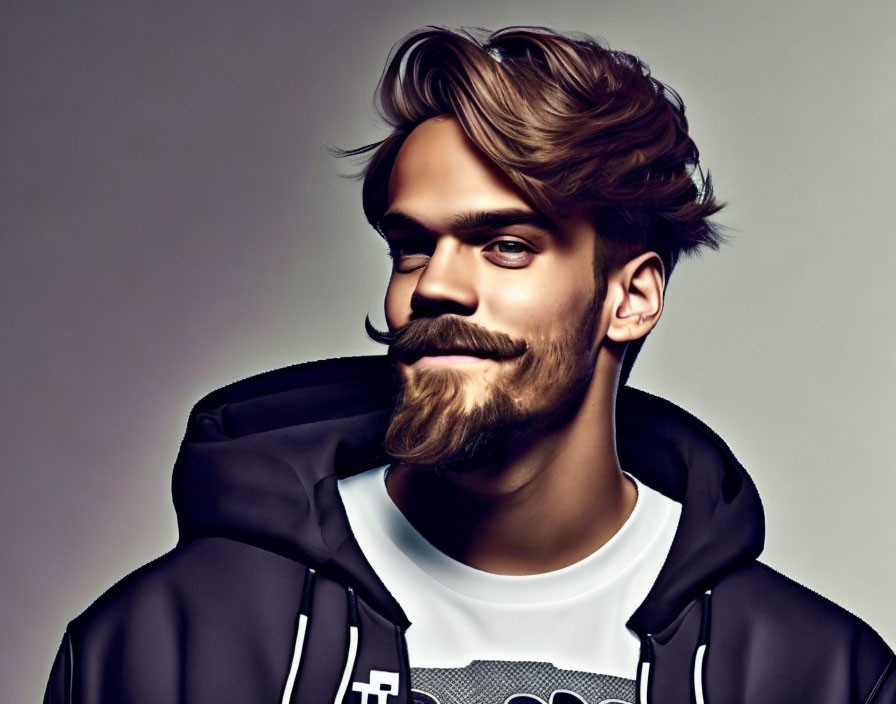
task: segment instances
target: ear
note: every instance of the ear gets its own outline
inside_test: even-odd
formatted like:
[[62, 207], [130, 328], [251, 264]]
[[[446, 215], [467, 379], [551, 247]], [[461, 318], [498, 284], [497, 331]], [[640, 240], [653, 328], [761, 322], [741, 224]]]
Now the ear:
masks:
[[608, 280], [607, 302], [610, 318], [607, 336], [610, 340], [617, 342], [628, 342], [643, 337], [655, 326], [662, 312], [665, 281], [664, 267], [658, 254], [654, 252], [646, 252], [629, 261], [611, 274]]

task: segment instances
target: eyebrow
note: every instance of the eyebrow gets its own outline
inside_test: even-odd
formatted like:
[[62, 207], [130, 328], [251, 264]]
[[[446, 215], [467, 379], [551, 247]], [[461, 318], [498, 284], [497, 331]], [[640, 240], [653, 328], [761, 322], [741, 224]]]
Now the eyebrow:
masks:
[[[453, 216], [449, 225], [451, 231], [466, 233], [489, 229], [495, 229], [517, 225], [529, 225], [553, 234], [557, 233], [559, 228], [553, 219], [542, 213], [520, 208], [510, 208], [497, 210], [464, 212]], [[375, 228], [385, 237], [389, 230], [409, 230], [430, 231], [425, 225], [410, 215], [398, 209], [385, 213]]]

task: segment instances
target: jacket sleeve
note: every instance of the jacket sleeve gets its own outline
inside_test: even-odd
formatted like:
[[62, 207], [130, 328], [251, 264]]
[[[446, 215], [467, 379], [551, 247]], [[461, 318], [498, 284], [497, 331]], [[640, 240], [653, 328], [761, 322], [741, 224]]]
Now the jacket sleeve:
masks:
[[71, 656], [71, 638], [68, 630], [66, 630], [52, 665], [44, 697], [44, 704], [69, 704], [71, 700], [72, 665]]

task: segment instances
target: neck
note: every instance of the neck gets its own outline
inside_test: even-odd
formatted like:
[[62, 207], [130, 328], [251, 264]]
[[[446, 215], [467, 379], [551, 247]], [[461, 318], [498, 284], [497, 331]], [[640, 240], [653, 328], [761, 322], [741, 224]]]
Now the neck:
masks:
[[396, 464], [389, 473], [386, 486], [391, 498], [417, 531], [444, 553], [475, 568], [494, 573], [516, 575], [541, 573], [567, 567], [597, 550], [619, 530], [635, 506], [636, 488], [622, 473], [616, 450], [614, 417], [617, 361], [603, 350], [597, 356], [595, 370], [580, 407], [567, 423], [529, 440], [516, 455], [500, 463], [459, 472], [439, 474]]

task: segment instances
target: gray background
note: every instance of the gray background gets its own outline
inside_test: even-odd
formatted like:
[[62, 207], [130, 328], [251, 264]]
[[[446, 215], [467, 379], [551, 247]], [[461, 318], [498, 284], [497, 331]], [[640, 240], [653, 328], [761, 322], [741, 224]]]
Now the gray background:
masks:
[[177, 536], [169, 492], [170, 470], [192, 402], [214, 387], [256, 372], [320, 357], [379, 352], [363, 334], [363, 315], [382, 325], [381, 301], [389, 267], [384, 248], [362, 219], [358, 184], [337, 176], [349, 166], [326, 155], [325, 145], [355, 146], [384, 136], [370, 107], [373, 88], [392, 42], [416, 26], [540, 24], [603, 35], [611, 45], [638, 53], [685, 97], [695, 138], [728, 206], [720, 220], [732, 228], [732, 245], [681, 265], [671, 282], [664, 318], [635, 367], [632, 382], [691, 409], [724, 437], [757, 481], [768, 517], [767, 562], [859, 614], [895, 644], [893, 529], [890, 513], [896, 486], [890, 445], [894, 422], [893, 227], [896, 19], [891, 2], [653, 0], [495, 3], [380, 0], [374, 3], [218, 2], [5, 2], [0, 9], [0, 224], [3, 236], [2, 525], [2, 700], [38, 701], [64, 625], [116, 579], [170, 547]]

